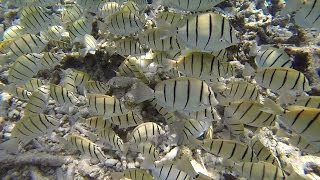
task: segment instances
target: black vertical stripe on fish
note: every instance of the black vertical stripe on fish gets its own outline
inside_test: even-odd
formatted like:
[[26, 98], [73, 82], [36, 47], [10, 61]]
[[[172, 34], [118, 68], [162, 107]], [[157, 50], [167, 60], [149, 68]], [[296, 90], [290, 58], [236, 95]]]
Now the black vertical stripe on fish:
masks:
[[[249, 83], [247, 83], [244, 91], [243, 92], [242, 96], [239, 98], [242, 99], [245, 95], [249, 85]], [[254, 92], [254, 89], [253, 90]]]
[[191, 74], [193, 74], [194, 69], [193, 71], [194, 63], [194, 54], [192, 54], [191, 57], [191, 65], [190, 63], [191, 69]]
[[249, 107], [242, 115], [239, 119], [241, 119], [250, 111], [254, 104], [255, 103], [251, 103], [251, 105]]
[[265, 69], [262, 76], [262, 83], [263, 83], [265, 79], [265, 75], [267, 70]]
[[305, 19], [309, 16], [315, 7], [315, 6], [317, 2], [317, 0], [314, 0], [312, 6], [310, 10], [306, 16]]
[[188, 84], [187, 95], [186, 103], [184, 108], [186, 108], [188, 104], [190, 96], [190, 87], [191, 85], [190, 80], [188, 80]]
[[33, 134], [35, 134], [35, 132], [34, 132], [27, 127], [22, 120], [21, 123], [23, 125], [24, 129], [28, 130], [29, 131]]
[[251, 179], [253, 166], [253, 163], [250, 163], [250, 168], [249, 175], [249, 179]]
[[286, 71], [283, 82], [282, 81], [282, 85], [278, 88], [278, 90], [282, 88], [287, 80], [288, 70], [286, 70]]
[[246, 149], [243, 154], [241, 158], [242, 161], [245, 157], [249, 149], [249, 146], [246, 146]]
[[300, 71], [298, 74], [298, 77], [297, 77], [293, 87], [290, 89], [294, 89], [297, 85], [301, 75]]
[[164, 91], [164, 99], [165, 103], [167, 103], [167, 99], [166, 88], [166, 84], [164, 84], [163, 93]]
[[265, 175], [265, 165], [266, 164], [262, 163], [263, 166], [262, 171], [262, 175], [261, 179], [263, 180]]
[[225, 19], [223, 16], [222, 21], [221, 27], [221, 31], [220, 34], [221, 32], [220, 36], [221, 40], [223, 38], [224, 30], [225, 23]]
[[[205, 46], [204, 47], [205, 50], [208, 45], [210, 41], [212, 33], [212, 18], [210, 13], [209, 16], [209, 37], [207, 42]], [[211, 70], [210, 72], [212, 72]]]
[[[196, 41], [195, 39], [196, 43], [195, 41], [197, 47], [198, 41], [198, 30], [199, 26], [198, 28], [199, 24], [198, 26], [198, 20], [199, 16], [197, 14], [196, 19], [196, 26], [195, 24], [196, 30], [195, 28], [196, 34]], [[189, 0], [188, 0], [188, 4], [189, 4]]]
[[238, 144], [234, 143], [234, 146], [231, 153], [230, 157], [228, 159], [232, 158], [237, 147], [237, 145]]
[[113, 103], [113, 113], [115, 113], [116, 107], [116, 100], [117, 99], [113, 98], [114, 102]]
[[202, 95], [203, 97], [204, 85], [204, 81], [201, 82], [200, 96], [200, 101], [198, 102], [202, 102], [202, 97], [203, 99]]
[[230, 28], [229, 33], [231, 43], [233, 43], [233, 36], [232, 38], [233, 27], [229, 25]]
[[269, 66], [273, 66], [277, 61], [283, 54], [282, 52], [275, 60], [273, 60], [272, 64]]
[[40, 132], [45, 133], [40, 129], [42, 128], [40, 128], [35, 124], [37, 123], [34, 123], [32, 118], [30, 118], [30, 121], [33, 126], [37, 128], [35, 129], [38, 129]]
[[221, 141], [221, 143], [217, 154], [219, 155], [223, 146], [224, 142], [225, 141]]
[[92, 157], [91, 146], [92, 145], [89, 141], [89, 145], [88, 148], [90, 156]]
[[304, 112], [304, 109], [302, 109], [296, 116], [291, 124], [292, 127], [295, 123], [297, 119], [298, 119], [302, 112]]
[[[48, 128], [48, 127], [43, 121], [43, 119], [42, 119], [40, 114], [39, 113], [38, 117], [40, 121], [46, 128], [47, 130]], [[47, 121], [48, 121], [48, 120], [47, 119]]]
[[189, 34], [189, 19], [187, 17], [186, 28], [186, 36], [188, 42]]
[[277, 70], [275, 69], [274, 69], [270, 79], [269, 82], [269, 86], [270, 86], [273, 80], [274, 77], [274, 73], [275, 74]]
[[[44, 119], [49, 123], [54, 126], [56, 125], [54, 124], [48, 119], [46, 115], [43, 115]], [[39, 116], [40, 118], [42, 117], [40, 116]]]
[[80, 142], [82, 150], [82, 152], [86, 152], [85, 151], [83, 144], [83, 140], [81, 138]]
[[173, 165], [174, 164], [171, 165], [166, 178], [164, 179], [167, 180], [171, 172]]
[[313, 119], [310, 120], [307, 125], [300, 133], [304, 133], [314, 122], [315, 121], [317, 120], [320, 114], [320, 112], [318, 112]]

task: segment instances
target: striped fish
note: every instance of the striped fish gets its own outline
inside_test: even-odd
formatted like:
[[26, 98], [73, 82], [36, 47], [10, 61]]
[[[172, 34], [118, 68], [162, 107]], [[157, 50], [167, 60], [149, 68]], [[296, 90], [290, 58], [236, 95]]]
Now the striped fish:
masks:
[[73, 134], [69, 134], [66, 138], [69, 143], [83, 154], [88, 155], [92, 158], [96, 160], [101, 160], [99, 161], [104, 162], [106, 159], [106, 157], [104, 153], [99, 146], [88, 139], [84, 137], [77, 135]]
[[241, 175], [243, 177], [248, 179], [249, 180], [263, 180], [284, 179], [286, 178], [286, 174], [285, 173], [281, 168], [266, 162], [238, 162], [240, 163], [236, 163], [235, 168]]
[[167, 110], [167, 109], [162, 106], [159, 105], [156, 101], [156, 99], [154, 99], [150, 101], [151, 105], [158, 111], [158, 113], [162, 115], [169, 124], [175, 121], [176, 119], [175, 115]]
[[3, 36], [3, 40], [7, 40], [19, 38], [20, 37], [24, 34], [25, 34], [25, 31], [23, 26], [18, 25], [14, 25], [12, 26], [11, 26], [5, 30]]
[[159, 28], [154, 28], [146, 30], [139, 34], [139, 37], [140, 43], [149, 48], [153, 50], [162, 51], [172, 51], [176, 52], [177, 51], [181, 51], [184, 47], [178, 40], [176, 36], [170, 36], [163, 38], [161, 37], [163, 33], [164, 35], [163, 29]]
[[123, 174], [124, 174], [125, 177], [133, 180], [151, 180], [155, 179], [146, 171], [148, 170], [134, 168], [132, 169], [128, 169], [124, 170]]
[[257, 56], [255, 57], [255, 61], [258, 67], [285, 67], [292, 68], [292, 61], [288, 55], [284, 50], [272, 47], [264, 47], [259, 50]]
[[203, 110], [197, 111], [195, 112], [185, 113], [189, 118], [194, 119], [200, 121], [217, 121], [221, 120], [221, 117], [219, 115], [217, 111], [214, 107], [210, 106], [209, 107]]
[[141, 116], [131, 111], [130, 110], [127, 114], [118, 116], [113, 116], [109, 119], [107, 120], [113, 124], [117, 125], [121, 128], [126, 128], [136, 126], [143, 123], [142, 118]]
[[82, 7], [77, 4], [73, 4], [69, 5], [65, 5], [63, 9], [61, 18], [62, 22], [67, 23], [65, 24], [70, 23], [71, 23], [79, 19], [83, 16], [83, 11]]
[[40, 61], [42, 67], [41, 68], [42, 70], [47, 69], [52, 69], [61, 62], [61, 61], [64, 57], [64, 54], [59, 53], [47, 52], [42, 52], [44, 53], [40, 53], [43, 55]]
[[172, 66], [176, 68], [178, 71], [182, 72], [185, 76], [197, 78], [201, 80], [208, 81], [212, 79], [217, 79], [221, 77], [228, 78], [232, 76], [234, 76], [235, 72], [228, 72], [227, 66], [228, 62], [224, 62], [216, 57], [210, 54], [201, 52], [191, 52], [181, 56], [174, 61]]
[[84, 88], [86, 83], [91, 79], [90, 75], [85, 72], [70, 68], [67, 69], [62, 71], [65, 77], [62, 79], [61, 86], [65, 87], [68, 90], [72, 92], [76, 92], [76, 87]]
[[200, 146], [206, 151], [215, 155], [223, 157], [223, 158], [232, 160], [236, 162], [257, 162], [257, 159], [254, 154], [253, 150], [247, 145], [239, 142], [238, 141], [221, 139], [207, 139], [202, 141], [201, 140]]
[[132, 77], [132, 75], [137, 78], [141, 80], [145, 83], [148, 84], [149, 82], [149, 80], [145, 75], [141, 69], [138, 65], [139, 60], [136, 58], [132, 56], [128, 56], [121, 64], [119, 67], [119, 74], [123, 76], [127, 76]]
[[295, 21], [296, 24], [302, 27], [307, 28], [315, 28], [319, 33], [320, 29], [320, 20], [319, 16], [320, 6], [320, 2], [317, 0], [307, 0], [309, 1], [304, 1], [303, 5], [299, 9], [296, 13], [294, 17]]
[[270, 111], [276, 114], [279, 114], [279, 118], [281, 121], [285, 126], [304, 138], [308, 140], [309, 142], [318, 146], [320, 146], [320, 131], [317, 129], [320, 125], [320, 109], [318, 108], [312, 108], [301, 106], [288, 106], [284, 109], [273, 101], [267, 98], [264, 102], [264, 106], [266, 107], [266, 111]]
[[39, 33], [46, 39], [49, 40], [62, 40], [68, 38], [68, 36], [69, 36], [67, 32], [64, 28], [63, 26], [56, 25], [48, 27], [47, 31], [43, 33]]
[[224, 122], [225, 124], [228, 128], [231, 134], [232, 135], [237, 137], [239, 136], [243, 136], [244, 134], [244, 124], [238, 121], [232, 120], [234, 121], [226, 121]]
[[274, 92], [279, 93], [281, 92], [286, 93], [291, 90], [293, 91], [306, 92], [307, 92], [311, 90], [308, 79], [304, 76], [304, 74], [296, 70], [288, 68], [271, 67], [269, 68], [264, 68], [258, 69], [255, 75], [255, 79], [258, 84], [263, 87], [269, 89]]
[[126, 39], [122, 39], [115, 41], [116, 51], [118, 54], [125, 57], [125, 56], [129, 56], [129, 55], [133, 56], [137, 56], [144, 55], [146, 53], [142, 46], [141, 46], [140, 42], [132, 38], [124, 38]]
[[180, 170], [173, 164], [169, 165], [156, 166], [156, 168], [152, 170], [152, 174], [155, 179], [158, 180], [167, 180], [171, 179], [180, 180], [191, 180], [191, 176], [185, 172]]
[[133, 129], [131, 133], [130, 134], [129, 133], [127, 138], [129, 143], [133, 143], [138, 144], [140, 143], [149, 141], [156, 137], [165, 133], [161, 126], [153, 122], [145, 122], [147, 123], [143, 123]]
[[32, 94], [32, 92], [30, 92], [24, 89], [25, 88], [17, 87], [13, 84], [7, 85], [5, 86], [1, 84], [0, 88], [2, 91], [17, 97], [18, 99], [28, 101], [26, 100], [30, 100], [29, 99]]
[[23, 88], [31, 92], [36, 91], [40, 86], [44, 85], [44, 81], [40, 80], [42, 79], [37, 78], [33, 78], [31, 79], [25, 83], [22, 87]]
[[65, 106], [71, 105], [71, 104], [75, 105], [80, 102], [79, 101], [73, 93], [74, 92], [69, 91], [65, 88], [61, 86], [50, 83], [49, 87], [50, 89], [50, 97], [55, 100], [58, 104]]
[[129, 11], [127, 11], [121, 10], [109, 16], [106, 20], [107, 28], [112, 34], [122, 36], [127, 36], [135, 33], [142, 30], [144, 26], [144, 19]]
[[253, 101], [244, 101], [240, 102], [232, 103], [224, 109], [224, 117], [226, 121], [238, 121], [244, 124], [251, 126], [257, 127], [261, 127], [274, 126], [275, 124], [276, 119], [276, 115], [262, 111], [263, 105], [257, 102]]
[[303, 106], [313, 108], [320, 108], [320, 96], [300, 96], [296, 98], [294, 105]]
[[10, 48], [10, 53], [12, 53], [12, 58], [17, 58], [21, 56], [22, 55], [29, 53], [40, 53], [47, 45], [48, 41], [47, 41], [36, 35], [30, 34], [24, 34], [24, 35], [20, 37], [13, 41], [9, 48]]
[[42, 56], [40, 54], [32, 53], [33, 54], [29, 54], [23, 55], [17, 58], [14, 63], [13, 63], [9, 69], [8, 76], [8, 81], [15, 84], [20, 85], [22, 85], [26, 83], [34, 77], [38, 72], [40, 68], [39, 66], [40, 60]]
[[38, 89], [33, 92], [29, 99], [29, 100], [26, 105], [24, 109], [24, 114], [26, 115], [34, 113], [43, 113], [43, 112], [47, 106], [48, 101], [49, 97], [49, 88], [45, 85], [38, 88]]
[[160, 156], [159, 158], [159, 153], [154, 145], [148, 142], [149, 143], [142, 143], [138, 145], [138, 150], [144, 157], [149, 159], [150, 160], [154, 161], [155, 160], [159, 160]]
[[7, 141], [1, 144], [0, 145], [0, 149], [5, 149], [10, 152], [15, 153], [17, 153], [19, 143], [22, 143], [22, 145], [25, 145], [35, 138], [45, 135], [52, 132], [53, 130], [58, 128], [59, 124], [60, 124], [58, 120], [51, 116], [42, 114], [29, 114], [31, 115], [26, 115], [21, 119], [17, 122], [15, 124], [13, 129], [12, 130], [10, 140]]
[[124, 144], [122, 139], [110, 128], [104, 128], [106, 129], [99, 130], [97, 133], [98, 137], [102, 140], [105, 141], [112, 146], [114, 150], [118, 150], [122, 152], [126, 151], [125, 150]]
[[191, 78], [181, 77], [179, 78], [171, 79], [162, 81], [156, 85], [155, 90], [155, 96], [157, 103], [171, 111], [187, 111], [192, 112], [201, 110], [206, 108], [210, 106], [214, 106], [218, 103], [210, 87], [203, 81], [197, 79]]
[[79, 52], [81, 57], [85, 57], [88, 53], [93, 54], [95, 54], [98, 44], [97, 40], [91, 35], [90, 34], [86, 34], [82, 39], [82, 41], [80, 43], [81, 49], [79, 49]]
[[204, 52], [210, 52], [217, 51], [221, 50], [238, 43], [238, 41], [235, 35], [235, 30], [230, 24], [227, 18], [220, 15], [220, 14], [209, 12], [210, 13], [198, 14], [190, 15], [184, 18], [183, 25], [178, 28], [177, 34], [178, 38], [187, 48]]
[[[192, 119], [185, 119], [183, 125], [181, 137], [179, 137], [179, 144], [182, 143], [189, 143], [188, 139], [194, 139], [198, 138], [204, 134], [204, 132], [208, 130], [211, 124], [211, 122], [200, 121]], [[177, 128], [179, 129], [179, 127]], [[179, 130], [177, 131], [179, 132]]]
[[193, 1], [185, 0], [178, 0], [180, 1], [172, 0], [163, 0], [163, 5], [166, 6], [180, 10], [185, 11], [206, 11], [212, 9], [213, 6], [215, 6], [224, 1], [225, 0], [191, 0]]
[[105, 95], [94, 94], [91, 94], [87, 95], [87, 100], [89, 107], [89, 108], [92, 112], [93, 113], [97, 115], [103, 116], [107, 118], [115, 116], [123, 115], [128, 113], [129, 112], [127, 108], [125, 107], [123, 103], [122, 103], [116, 98], [111, 96]]
[[267, 162], [272, 164], [278, 167], [281, 167], [280, 164], [279, 160], [273, 154], [268, 148], [263, 145], [258, 137], [254, 137], [251, 142], [251, 147], [253, 150], [255, 154], [259, 161]]
[[232, 81], [226, 85], [226, 89], [221, 93], [218, 93], [217, 98], [220, 103], [220, 104], [225, 106], [229, 104], [231, 102], [253, 101], [260, 101], [260, 93], [256, 85], [252, 84], [248, 82], [244, 81], [240, 80], [242, 81]]
[[35, 34], [41, 32], [39, 31], [43, 31], [47, 30], [48, 26], [56, 24], [55, 23], [54, 17], [51, 16], [47, 13], [41, 8], [40, 7], [36, 8], [30, 7], [31, 6], [27, 7], [24, 7], [21, 14], [23, 14], [21, 18], [20, 19], [20, 25], [26, 28], [24, 30], [29, 33], [33, 33]]
[[116, 12], [121, 10], [121, 6], [116, 2], [106, 2], [100, 7], [99, 12], [99, 16], [105, 19], [112, 14]]
[[69, 33], [69, 35], [71, 39], [72, 42], [77, 42], [81, 41], [86, 34], [91, 34], [92, 30], [92, 19], [90, 18], [83, 17], [75, 21], [73, 21], [73, 23], [69, 25], [66, 29]]
[[316, 146], [312, 144], [310, 144], [308, 140], [304, 138], [303, 137], [296, 134], [293, 134], [288, 140], [292, 145], [298, 147], [300, 151], [316, 155], [318, 156], [320, 153], [320, 146]]
[[104, 116], [95, 116], [93, 117], [87, 118], [85, 121], [87, 125], [91, 127], [93, 129], [101, 131], [101, 130], [111, 128], [112, 124], [107, 120], [102, 117]]
[[107, 83], [96, 81], [90, 80], [86, 82], [85, 85], [86, 90], [90, 92], [90, 93], [105, 94], [109, 92], [109, 87]]

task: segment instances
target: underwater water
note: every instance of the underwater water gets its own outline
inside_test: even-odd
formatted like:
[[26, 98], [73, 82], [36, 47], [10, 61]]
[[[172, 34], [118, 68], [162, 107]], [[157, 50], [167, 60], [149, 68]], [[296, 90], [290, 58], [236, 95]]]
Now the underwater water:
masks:
[[0, 10], [0, 179], [131, 179], [135, 180], [218, 179], [313, 179], [320, 179], [320, 130], [320, 46], [320, 1], [314, 0], [254, 0], [248, 1], [240, 0], [75, 0], [1, 0]]

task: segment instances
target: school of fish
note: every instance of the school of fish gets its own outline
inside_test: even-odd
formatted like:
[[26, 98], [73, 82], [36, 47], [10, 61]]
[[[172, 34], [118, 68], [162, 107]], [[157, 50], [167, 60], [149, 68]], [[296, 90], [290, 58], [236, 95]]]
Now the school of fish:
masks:
[[[62, 149], [71, 149], [79, 151], [83, 157], [103, 165], [107, 158], [106, 149], [117, 152], [119, 158], [131, 152], [140, 153], [145, 159], [139, 168], [129, 168], [111, 176], [114, 179], [152, 180], [195, 179], [213, 179], [207, 169], [199, 164], [192, 156], [176, 156], [176, 150], [183, 146], [222, 158], [236, 176], [254, 180], [282, 179], [293, 178], [294, 173], [287, 171], [276, 153], [270, 150], [259, 137], [245, 138], [247, 129], [277, 128], [285, 128], [291, 132], [290, 143], [304, 153], [318, 156], [320, 152], [320, 97], [309, 95], [313, 88], [306, 75], [295, 68], [292, 58], [281, 48], [271, 45], [261, 45], [255, 53], [254, 62], [250, 63], [229, 58], [229, 48], [240, 46], [241, 38], [231, 19], [230, 15], [214, 8], [225, 1], [221, 0], [127, 0], [1, 0], [1, 11], [15, 11], [15, 18], [10, 25], [2, 23], [0, 50], [0, 63], [2, 75], [0, 87], [2, 93], [6, 93], [25, 103], [22, 117], [15, 122], [10, 137], [0, 144], [0, 151], [18, 155], [25, 146], [40, 137], [51, 138], [51, 134], [57, 131], [66, 121], [56, 117], [48, 107], [53, 100], [68, 118], [68, 123], [72, 127], [66, 134], [56, 133]], [[78, 66], [70, 68], [64, 65], [68, 59], [90, 61], [90, 57], [99, 54], [106, 54], [118, 61], [119, 67], [113, 71], [124, 85], [127, 79], [133, 81], [124, 87], [125, 93], [119, 95], [113, 83], [97, 79], [92, 73]], [[320, 32], [320, 0], [293, 0], [286, 3], [281, 15], [294, 14], [293, 22], [299, 27]], [[165, 154], [159, 148], [159, 144], [165, 136], [176, 135], [170, 146], [175, 147]], [[219, 125], [228, 129], [230, 139], [217, 136], [215, 132]], [[88, 114], [84, 117], [72, 111], [73, 106], [87, 108]], [[159, 118], [150, 118], [151, 114], [146, 115], [143, 109], [153, 109]], [[59, 73], [59, 78], [41, 76], [54, 71]], [[87, 134], [77, 130], [80, 126], [86, 130]], [[100, 61], [110, 61], [101, 57]]]

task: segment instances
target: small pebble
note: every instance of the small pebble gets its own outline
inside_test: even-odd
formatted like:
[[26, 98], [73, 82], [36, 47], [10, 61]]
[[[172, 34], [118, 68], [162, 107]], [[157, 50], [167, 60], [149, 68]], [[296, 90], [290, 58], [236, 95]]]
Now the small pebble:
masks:
[[108, 167], [111, 167], [118, 163], [120, 161], [116, 159], [108, 159], [105, 161], [105, 165]]

